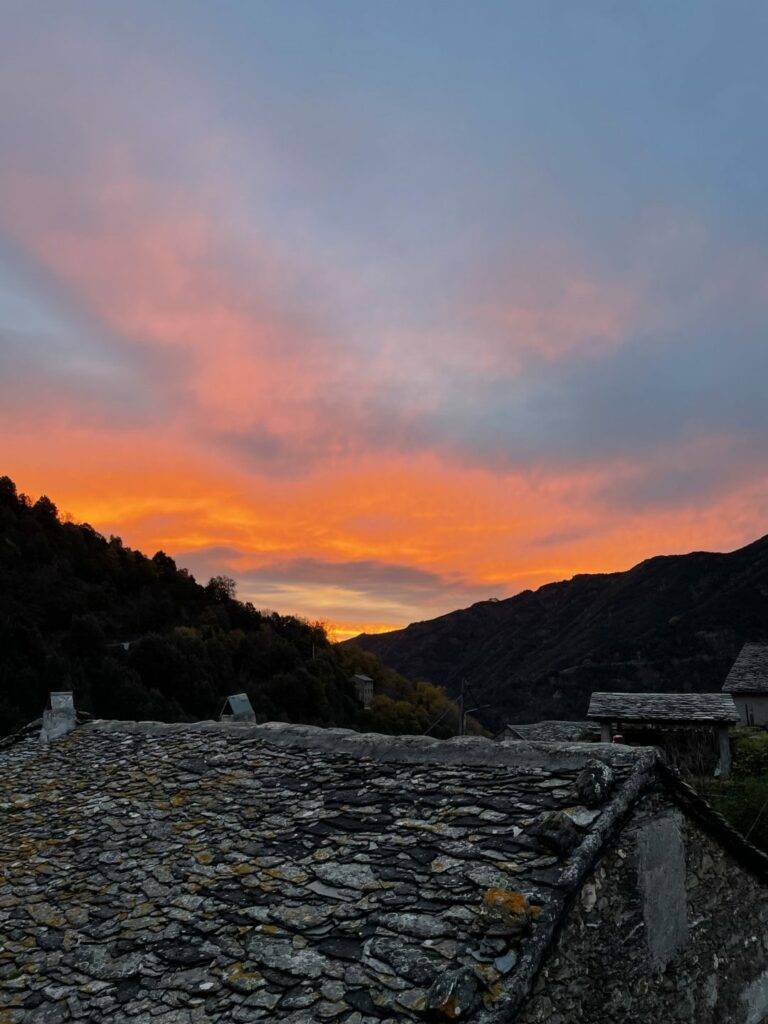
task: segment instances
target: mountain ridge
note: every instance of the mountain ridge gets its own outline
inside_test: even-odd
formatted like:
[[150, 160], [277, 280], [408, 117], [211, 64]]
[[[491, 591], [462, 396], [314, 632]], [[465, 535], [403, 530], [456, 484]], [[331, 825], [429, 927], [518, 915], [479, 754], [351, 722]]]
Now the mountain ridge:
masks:
[[395, 670], [428, 678], [455, 694], [465, 678], [480, 701], [490, 704], [484, 719], [495, 727], [507, 721], [532, 721], [542, 717], [582, 717], [593, 689], [705, 692], [718, 689], [743, 642], [768, 637], [768, 534], [731, 552], [694, 551], [683, 555], [653, 555], [626, 570], [606, 573], [583, 573], [499, 600], [490, 599], [391, 632], [350, 638], [345, 644], [370, 651]]

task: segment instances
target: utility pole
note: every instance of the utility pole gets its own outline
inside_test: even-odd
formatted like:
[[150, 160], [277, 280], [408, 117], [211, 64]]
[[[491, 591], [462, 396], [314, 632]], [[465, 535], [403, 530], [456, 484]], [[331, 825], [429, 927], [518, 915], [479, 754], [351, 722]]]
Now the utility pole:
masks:
[[477, 698], [470, 686], [466, 677], [461, 680], [460, 692], [458, 697], [459, 709], [459, 736], [463, 737], [466, 733], [466, 719], [467, 715], [483, 709], [489, 705], [478, 704], [469, 708], [466, 707], [466, 698], [468, 693], [472, 699], [477, 702]]

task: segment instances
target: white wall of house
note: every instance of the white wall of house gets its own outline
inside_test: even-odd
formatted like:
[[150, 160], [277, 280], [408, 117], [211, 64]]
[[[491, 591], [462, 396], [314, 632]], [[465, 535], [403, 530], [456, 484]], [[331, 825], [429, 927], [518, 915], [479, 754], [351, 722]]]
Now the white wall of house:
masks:
[[733, 698], [743, 723], [753, 725], [768, 725], [768, 695], [761, 694], [757, 695], [733, 693]]

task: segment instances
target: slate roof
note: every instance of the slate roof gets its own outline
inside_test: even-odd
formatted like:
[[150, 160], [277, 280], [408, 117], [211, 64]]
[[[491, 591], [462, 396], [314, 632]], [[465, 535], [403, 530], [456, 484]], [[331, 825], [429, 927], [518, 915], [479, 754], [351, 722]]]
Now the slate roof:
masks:
[[509, 723], [506, 727], [505, 739], [518, 739], [547, 742], [578, 742], [584, 740], [599, 739], [600, 728], [595, 722], [587, 721], [545, 720], [540, 722], [523, 724]]
[[661, 721], [719, 723], [737, 722], [741, 720], [732, 698], [726, 694], [718, 693], [675, 694], [665, 693], [608, 693], [594, 692], [591, 697], [588, 713], [588, 717], [595, 720], [648, 721]]
[[[373, 736], [304, 727], [201, 723], [183, 726], [95, 722], [45, 747], [32, 735], [0, 753], [0, 1003], [2, 1024], [62, 1024], [67, 1021], [119, 1024], [195, 1024], [268, 1020], [293, 1024], [327, 1020], [353, 1024], [420, 1020], [426, 1007], [483, 1024], [511, 1020], [530, 990], [536, 971], [574, 892], [636, 797], [657, 780], [658, 756], [650, 749], [597, 744], [545, 744]], [[749, 848], [764, 870], [765, 856]]]
[[748, 643], [743, 646], [737, 659], [727, 677], [722, 689], [726, 693], [748, 693], [768, 695], [768, 644], [762, 643]]

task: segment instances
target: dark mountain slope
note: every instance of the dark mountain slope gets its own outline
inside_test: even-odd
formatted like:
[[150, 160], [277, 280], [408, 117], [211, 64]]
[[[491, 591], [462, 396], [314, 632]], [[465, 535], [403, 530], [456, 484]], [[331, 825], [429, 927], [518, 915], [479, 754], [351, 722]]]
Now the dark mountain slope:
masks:
[[719, 689], [743, 641], [768, 636], [768, 537], [729, 554], [698, 552], [685, 555], [654, 557], [625, 572], [579, 576], [501, 601], [489, 601], [390, 633], [362, 636], [347, 642], [373, 652], [395, 670], [432, 679], [455, 693], [462, 678], [466, 678], [479, 698], [493, 705], [483, 716], [494, 725], [504, 720], [529, 721], [544, 717], [565, 718], [583, 716], [592, 689], [703, 691]]
[[[62, 523], [52, 502], [44, 497], [32, 504], [7, 477], [0, 477], [0, 735], [40, 715], [49, 691], [74, 689], [78, 708], [100, 717], [175, 721], [216, 717], [227, 694], [246, 690], [259, 718], [356, 727], [380, 731], [421, 732], [442, 714], [435, 735], [451, 735], [457, 724], [457, 710], [437, 687], [404, 679], [363, 651], [342, 650], [329, 642], [322, 628], [290, 616], [259, 612], [252, 605], [235, 600], [232, 581], [216, 577], [203, 587], [161, 551], [151, 558], [124, 546], [118, 537], [107, 539], [85, 524]], [[355, 699], [351, 675], [362, 670], [375, 679], [374, 707], [365, 712]]]

